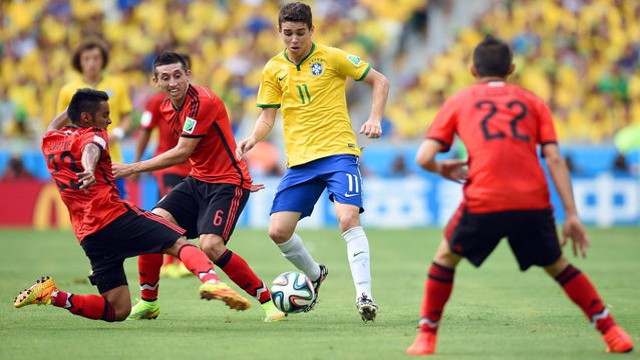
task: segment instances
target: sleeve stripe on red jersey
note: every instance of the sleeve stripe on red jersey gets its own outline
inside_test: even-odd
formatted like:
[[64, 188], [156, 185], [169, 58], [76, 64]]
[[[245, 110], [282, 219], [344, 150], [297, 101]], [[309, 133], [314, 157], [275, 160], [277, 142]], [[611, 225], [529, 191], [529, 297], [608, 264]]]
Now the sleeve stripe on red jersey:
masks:
[[199, 109], [200, 105], [200, 101], [198, 96], [198, 92], [196, 90], [193, 86], [190, 86], [190, 87], [187, 94], [193, 99], [192, 101], [190, 110], [188, 116], [192, 118], [197, 118], [197, 116]]
[[179, 136], [186, 138], [202, 138], [206, 136], [206, 134], [200, 135], [188, 135], [182, 134]]

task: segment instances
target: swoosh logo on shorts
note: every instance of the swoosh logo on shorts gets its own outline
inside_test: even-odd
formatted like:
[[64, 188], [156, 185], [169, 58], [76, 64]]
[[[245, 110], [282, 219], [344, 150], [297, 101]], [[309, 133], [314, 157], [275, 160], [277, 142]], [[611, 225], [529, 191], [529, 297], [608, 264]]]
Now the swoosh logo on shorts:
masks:
[[348, 198], [354, 197], [359, 195], [356, 193], [345, 193], [344, 196]]

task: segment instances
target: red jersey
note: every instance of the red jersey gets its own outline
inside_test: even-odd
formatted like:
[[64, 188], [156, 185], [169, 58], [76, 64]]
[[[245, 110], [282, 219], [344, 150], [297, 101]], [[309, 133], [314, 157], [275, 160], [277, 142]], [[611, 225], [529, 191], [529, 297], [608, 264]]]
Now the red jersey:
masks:
[[180, 122], [181, 126], [181, 137], [192, 138], [202, 138], [189, 158], [192, 167], [190, 175], [196, 179], [210, 183], [224, 183], [237, 185], [250, 190], [252, 182], [246, 162], [235, 158], [236, 143], [225, 107], [221, 99], [208, 88], [190, 85], [184, 103], [180, 109], [175, 109], [169, 99], [165, 100], [161, 105], [161, 112], [168, 123]]
[[543, 100], [532, 93], [518, 86], [499, 81], [475, 84], [460, 91], [445, 102], [427, 133], [426, 137], [437, 140], [449, 148], [456, 133], [468, 149], [469, 161], [469, 178], [464, 187], [464, 200], [469, 211], [479, 213], [512, 210], [550, 208], [550, 202], [548, 185], [536, 151], [538, 144], [556, 143], [556, 136], [550, 110]]
[[[176, 118], [173, 123], [165, 120], [162, 116], [160, 109], [162, 103], [168, 97], [163, 93], [156, 93], [148, 101], [144, 112], [139, 123], [143, 129], [150, 131], [157, 127], [159, 132], [157, 148], [154, 157], [173, 148], [177, 143], [181, 133], [181, 125]], [[168, 168], [155, 171], [156, 174], [176, 174], [182, 177], [186, 177], [190, 173], [191, 166], [188, 161], [184, 163], [172, 166]]]
[[[48, 131], [43, 137], [42, 150], [49, 170], [63, 201], [68, 208], [72, 225], [77, 238], [80, 243], [85, 237], [98, 231], [133, 207], [133, 204], [120, 198], [112, 172], [112, 165], [108, 150], [108, 136], [107, 131], [99, 128], [80, 128], [73, 126], [67, 126], [59, 130]], [[83, 171], [81, 160], [84, 147], [90, 143], [94, 143], [102, 150], [95, 171], [96, 184], [88, 189], [88, 193], [79, 189], [77, 173]]]

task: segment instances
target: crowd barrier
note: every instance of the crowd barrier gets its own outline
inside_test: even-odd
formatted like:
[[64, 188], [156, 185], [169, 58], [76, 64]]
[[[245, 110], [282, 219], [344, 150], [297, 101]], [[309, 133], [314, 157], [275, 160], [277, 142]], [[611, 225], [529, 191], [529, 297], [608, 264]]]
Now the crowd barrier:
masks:
[[[462, 195], [460, 185], [429, 174], [392, 179], [375, 177], [365, 180], [363, 185], [365, 213], [362, 218], [363, 225], [368, 227], [391, 228], [400, 228], [444, 225], [457, 207]], [[620, 176], [605, 172], [597, 175], [574, 177], [573, 186], [576, 201], [581, 217], [586, 224], [604, 227], [618, 225], [640, 225], [640, 184], [637, 176]], [[0, 183], [3, 204], [0, 208], [0, 227], [29, 227], [37, 229], [70, 229], [67, 212], [52, 183], [39, 181], [23, 181], [18, 182]], [[256, 183], [265, 183], [266, 189], [252, 195], [238, 223], [238, 227], [264, 228], [268, 226], [270, 205], [280, 178], [256, 178]], [[333, 227], [337, 225], [333, 207], [325, 193], [317, 204], [311, 217], [304, 219], [300, 226], [310, 228]], [[157, 187], [151, 176], [143, 176], [138, 183], [129, 183], [131, 198], [143, 208], [151, 209], [157, 200]], [[564, 215], [557, 194], [553, 191], [552, 199], [558, 221], [563, 221]]]

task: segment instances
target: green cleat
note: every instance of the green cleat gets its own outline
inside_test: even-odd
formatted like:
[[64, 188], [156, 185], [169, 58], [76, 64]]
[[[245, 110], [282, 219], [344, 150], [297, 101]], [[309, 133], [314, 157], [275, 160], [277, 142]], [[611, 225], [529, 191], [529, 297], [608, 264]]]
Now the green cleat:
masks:
[[14, 300], [14, 308], [20, 308], [27, 305], [47, 305], [51, 304], [51, 297], [53, 292], [57, 290], [57, 288], [52, 278], [48, 276], [44, 276], [40, 279], [28, 289], [23, 290]]
[[130, 315], [127, 318], [127, 320], [141, 320], [146, 319], [150, 320], [158, 318], [160, 311], [159, 302], [156, 298], [156, 300], [152, 301], [139, 300], [137, 304], [132, 307]]
[[263, 322], [275, 322], [282, 321], [286, 320], [287, 314], [277, 309], [273, 302], [271, 300], [261, 305], [261, 306], [265, 312], [266, 316]]

